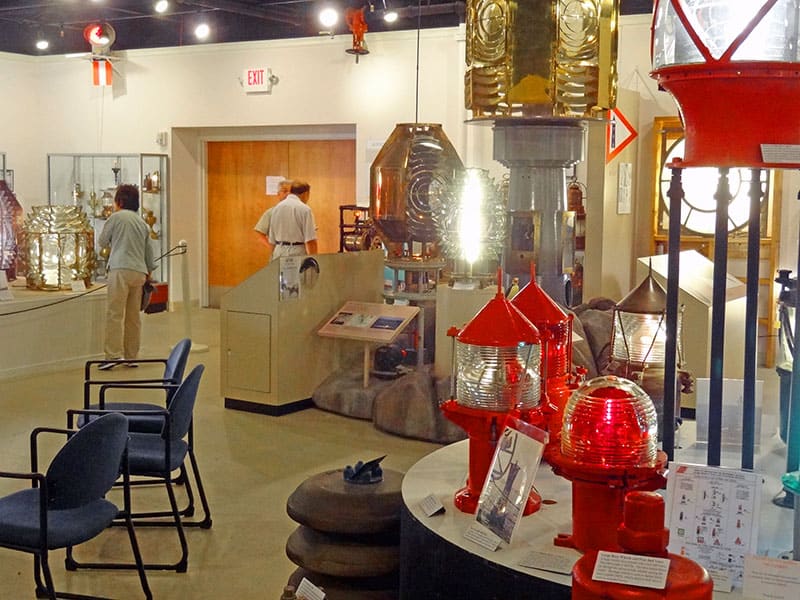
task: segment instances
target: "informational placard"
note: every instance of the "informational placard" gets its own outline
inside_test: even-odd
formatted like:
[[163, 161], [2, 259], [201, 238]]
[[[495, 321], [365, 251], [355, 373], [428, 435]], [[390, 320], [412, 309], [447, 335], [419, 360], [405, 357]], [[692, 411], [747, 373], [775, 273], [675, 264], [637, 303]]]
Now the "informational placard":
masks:
[[514, 532], [522, 516], [548, 437], [546, 432], [534, 426], [516, 419], [509, 419], [498, 441], [488, 475], [480, 496], [476, 513], [476, 520], [504, 541], [509, 544]]
[[279, 295], [280, 301], [295, 299], [299, 299], [301, 295], [300, 274], [301, 261], [306, 257], [300, 256], [280, 257]]
[[745, 557], [756, 553], [761, 498], [762, 476], [752, 472], [718, 467], [684, 464], [673, 464], [669, 471], [667, 487], [666, 512], [667, 526], [670, 531], [669, 551], [692, 559], [711, 571], [728, 571], [735, 587], [741, 587], [744, 568]]
[[391, 343], [419, 312], [419, 307], [348, 301], [328, 320], [318, 332], [320, 336], [342, 338], [368, 342], [383, 343]]
[[603, 551], [599, 551], [593, 572], [592, 579], [596, 581], [601, 581], [661, 590], [665, 589], [670, 563], [669, 558], [663, 558], [633, 554]]
[[266, 186], [265, 191], [266, 195], [277, 195], [279, 188], [281, 182], [285, 180], [284, 176], [267, 175], [265, 179], [265, 184]]
[[755, 600], [793, 600], [797, 598], [800, 587], [800, 562], [792, 560], [786, 560], [757, 556], [747, 556], [745, 562], [743, 593], [745, 597]]

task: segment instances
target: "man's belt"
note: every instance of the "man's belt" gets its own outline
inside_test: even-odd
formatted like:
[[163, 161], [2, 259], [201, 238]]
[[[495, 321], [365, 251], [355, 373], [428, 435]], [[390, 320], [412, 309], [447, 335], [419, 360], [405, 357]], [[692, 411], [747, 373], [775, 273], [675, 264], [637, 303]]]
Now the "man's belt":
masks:
[[304, 242], [287, 242], [279, 241], [275, 243], [277, 244], [275, 245], [286, 246], [298, 246], [303, 245], [306, 243]]

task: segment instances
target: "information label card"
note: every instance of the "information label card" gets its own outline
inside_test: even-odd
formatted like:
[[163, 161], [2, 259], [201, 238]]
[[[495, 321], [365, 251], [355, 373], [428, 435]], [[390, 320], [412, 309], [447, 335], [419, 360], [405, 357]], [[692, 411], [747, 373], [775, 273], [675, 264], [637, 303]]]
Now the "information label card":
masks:
[[655, 589], [664, 589], [666, 585], [666, 580], [671, 560], [663, 558], [603, 551], [599, 551], [592, 578], [599, 581], [623, 584]]

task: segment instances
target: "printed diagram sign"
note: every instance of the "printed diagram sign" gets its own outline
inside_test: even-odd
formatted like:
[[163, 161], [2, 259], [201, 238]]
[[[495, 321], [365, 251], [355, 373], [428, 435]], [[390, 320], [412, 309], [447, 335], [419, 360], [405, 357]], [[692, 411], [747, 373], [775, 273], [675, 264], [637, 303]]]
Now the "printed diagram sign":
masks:
[[667, 519], [670, 532], [669, 551], [689, 558], [699, 563], [711, 571], [728, 572], [735, 586], [741, 586], [745, 556], [756, 553], [757, 545], [762, 479], [758, 473], [716, 467], [681, 464], [673, 464], [670, 468], [667, 487]]
[[606, 127], [606, 163], [610, 162], [630, 144], [637, 137], [638, 133], [618, 108], [614, 108], [609, 113], [609, 121]]

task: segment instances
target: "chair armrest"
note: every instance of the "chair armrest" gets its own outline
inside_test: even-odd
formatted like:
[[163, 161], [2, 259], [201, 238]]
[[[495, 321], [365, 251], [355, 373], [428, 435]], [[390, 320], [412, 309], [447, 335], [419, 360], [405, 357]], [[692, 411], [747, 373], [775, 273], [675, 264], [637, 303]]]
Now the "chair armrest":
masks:
[[161, 364], [166, 365], [168, 358], [150, 358], [148, 359], [119, 359], [115, 360], [101, 359], [93, 359], [85, 362], [84, 371], [85, 375], [84, 379], [86, 380], [90, 379], [91, 368], [96, 365], [99, 365], [110, 362], [115, 362], [121, 364], [127, 363], [146, 364]]
[[67, 409], [67, 417], [68, 427], [74, 427], [74, 417], [78, 415], [90, 415], [101, 416], [105, 414], [115, 413], [130, 416], [141, 415], [162, 416], [168, 424], [169, 411], [165, 409], [156, 408], [144, 410], [114, 410], [92, 409]]
[[[101, 409], [104, 409], [106, 392], [108, 389], [131, 390], [141, 391], [145, 389], [160, 390], [167, 392], [176, 390], [179, 386], [171, 380], [163, 379], [143, 379], [132, 381], [116, 381], [96, 382], [101, 384], [99, 395], [99, 405]], [[90, 402], [89, 395], [85, 393], [84, 402], [84, 408], [88, 408], [91, 406]]]
[[126, 385], [132, 387], [142, 384], [160, 383], [165, 385], [172, 384], [178, 384], [174, 380], [161, 378], [157, 378], [135, 379], [137, 378], [119, 380], [105, 379], [100, 380], [88, 378], [84, 380], [84, 408], [89, 408], [91, 404], [91, 392], [92, 386], [100, 386], [110, 384], [117, 384], [121, 386]]

